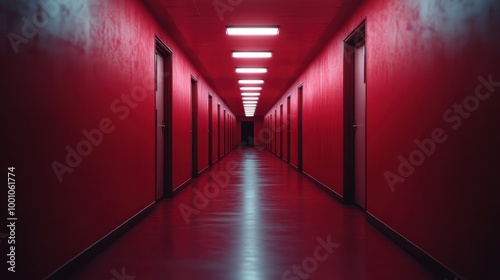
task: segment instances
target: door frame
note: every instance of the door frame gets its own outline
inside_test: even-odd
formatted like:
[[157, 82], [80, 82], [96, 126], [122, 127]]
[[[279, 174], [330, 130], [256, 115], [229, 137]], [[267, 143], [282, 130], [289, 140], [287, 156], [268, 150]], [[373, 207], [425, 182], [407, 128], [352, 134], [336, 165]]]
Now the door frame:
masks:
[[[172, 84], [173, 56], [173, 51], [155, 34], [154, 68], [155, 78], [154, 80], [155, 86], [154, 110], [153, 111], [155, 122], [155, 141], [154, 139], [155, 147], [155, 182], [154, 189], [156, 201], [160, 200], [165, 197], [172, 197], [173, 193], [172, 182], [172, 153], [173, 149], [172, 142]], [[156, 98], [157, 76], [156, 54], [163, 56], [164, 60], [164, 67], [165, 71], [168, 75], [164, 75], [164, 118], [165, 122], [163, 150], [164, 164], [164, 186], [163, 197], [157, 197], [156, 186], [157, 188], [157, 164], [158, 160], [157, 149], [157, 131], [156, 127], [157, 123], [156, 114]]]
[[[355, 139], [354, 118], [354, 97], [355, 93], [354, 88], [354, 58], [356, 46], [366, 43], [366, 18], [343, 40], [344, 48], [344, 75], [343, 79], [344, 85], [344, 91], [343, 95], [344, 103], [343, 105], [344, 109], [344, 150], [343, 163], [344, 167], [343, 202], [346, 204], [355, 204], [355, 167], [354, 156], [355, 150], [354, 143]], [[365, 188], [365, 205], [367, 205], [367, 186], [368, 184], [366, 179]], [[368, 104], [365, 105], [365, 127], [367, 127], [367, 108]], [[365, 54], [365, 81], [366, 79], [366, 71], [367, 67], [366, 62], [366, 51]], [[366, 164], [367, 147], [365, 146], [365, 166]], [[365, 145], [366, 145], [367, 134], [365, 128]], [[366, 173], [366, 165], [365, 170]]]

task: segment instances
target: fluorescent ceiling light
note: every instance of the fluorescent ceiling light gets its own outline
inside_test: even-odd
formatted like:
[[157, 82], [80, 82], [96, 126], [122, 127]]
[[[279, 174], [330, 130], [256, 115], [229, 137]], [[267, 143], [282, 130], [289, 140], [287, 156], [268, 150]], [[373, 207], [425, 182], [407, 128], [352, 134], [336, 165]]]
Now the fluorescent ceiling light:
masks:
[[267, 73], [267, 68], [236, 68], [236, 73]]
[[259, 102], [257, 101], [243, 101], [244, 104], [256, 104]]
[[239, 80], [238, 83], [241, 84], [262, 84], [265, 82], [262, 80]]
[[279, 33], [279, 27], [226, 27], [226, 33], [229, 35], [241, 35], [245, 36], [260, 35], [278, 35]]
[[237, 58], [268, 58], [272, 57], [272, 52], [268, 51], [262, 51], [256, 52], [258, 51], [252, 52], [247, 52], [233, 51], [232, 53], [232, 57]]
[[260, 96], [260, 93], [256, 92], [248, 92], [244, 93], [241, 93], [242, 96]]
[[255, 107], [258, 105], [256, 104], [243, 104], [243, 107]]
[[248, 90], [252, 91], [257, 90], [262, 90], [262, 87], [240, 87], [240, 90], [244, 91]]
[[242, 100], [259, 100], [259, 97], [242, 97]]

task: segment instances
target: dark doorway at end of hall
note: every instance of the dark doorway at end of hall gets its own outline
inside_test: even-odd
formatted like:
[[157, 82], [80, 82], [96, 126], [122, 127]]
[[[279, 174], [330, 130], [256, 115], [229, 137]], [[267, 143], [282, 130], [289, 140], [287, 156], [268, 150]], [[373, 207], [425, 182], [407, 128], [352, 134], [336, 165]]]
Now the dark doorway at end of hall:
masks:
[[253, 146], [254, 144], [254, 122], [252, 121], [242, 121], [241, 124], [241, 146]]

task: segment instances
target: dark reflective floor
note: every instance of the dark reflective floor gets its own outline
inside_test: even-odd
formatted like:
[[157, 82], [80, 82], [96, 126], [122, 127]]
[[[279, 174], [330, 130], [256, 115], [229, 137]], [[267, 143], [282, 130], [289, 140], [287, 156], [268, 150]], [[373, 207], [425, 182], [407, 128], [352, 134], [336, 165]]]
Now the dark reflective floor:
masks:
[[161, 201], [154, 212], [75, 275], [74, 279], [139, 280], [144, 279], [213, 279], [217, 280], [318, 279], [438, 279], [366, 222], [363, 212], [356, 208], [343, 206], [329, 196], [271, 153], [253, 148], [246, 148], [233, 151], [174, 198]]

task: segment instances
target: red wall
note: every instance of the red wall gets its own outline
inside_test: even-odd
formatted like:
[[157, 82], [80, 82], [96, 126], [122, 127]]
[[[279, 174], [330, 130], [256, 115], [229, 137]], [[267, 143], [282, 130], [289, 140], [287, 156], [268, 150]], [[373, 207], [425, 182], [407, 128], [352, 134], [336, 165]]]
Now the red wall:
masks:
[[[367, 32], [367, 211], [440, 262], [466, 279], [484, 279], [495, 275], [499, 262], [495, 252], [499, 249], [500, 226], [497, 221], [499, 188], [500, 148], [499, 83], [489, 88], [483, 86], [478, 77], [500, 81], [499, 54], [500, 3], [496, 1], [476, 1], [472, 2], [371, 0], [365, 2], [343, 25], [331, 40], [265, 117], [273, 116], [280, 103], [286, 104], [286, 95], [292, 94], [292, 116], [297, 114], [297, 85], [304, 84], [303, 115], [304, 171], [339, 194], [343, 194], [343, 40], [366, 18]], [[426, 155], [423, 162], [402, 182], [396, 182], [392, 190], [384, 176], [388, 171], [398, 175], [399, 155], [407, 159], [418, 147], [414, 141], [430, 138], [435, 129], [442, 129], [446, 139]], [[291, 122], [292, 133], [291, 150], [296, 151], [297, 119]], [[453, 112], [465, 99], [470, 112]], [[477, 88], [480, 98], [491, 93], [483, 102], [475, 96]], [[292, 165], [297, 163], [296, 153], [292, 152]]]
[[254, 124], [254, 145], [264, 145], [265, 143], [265, 138], [264, 138], [262, 130], [263, 130], [263, 117], [255, 117], [253, 118]]
[[[18, 220], [16, 231], [17, 277], [25, 279], [42, 279], [150, 204], [155, 201], [154, 51], [156, 34], [173, 50], [173, 184], [175, 189], [191, 177], [191, 161], [190, 110], [191, 74], [199, 79], [199, 169], [208, 165], [208, 100], [208, 92], [213, 93], [213, 103], [224, 103], [213, 91], [174, 42], [163, 31], [140, 1], [107, 0], [103, 1], [69, 1], [60, 5], [41, 27], [32, 35], [33, 30], [24, 30], [31, 37], [19, 44], [17, 55], [6, 35], [1, 42], [2, 92], [0, 96], [3, 152], [1, 161], [3, 170], [12, 165], [16, 167], [17, 202], [16, 213]], [[82, 130], [96, 132], [102, 121], [107, 131], [92, 149], [80, 162], [75, 162], [71, 172], [64, 173], [60, 182], [51, 166], [55, 161], [66, 165], [67, 147], [74, 149], [86, 140]], [[1, 34], [15, 33], [23, 37], [23, 16], [31, 20], [39, 6], [17, 3], [13, 4], [0, 4], [4, 24], [0, 25]], [[128, 97], [143, 92], [138, 101], [121, 101], [123, 96]]]

